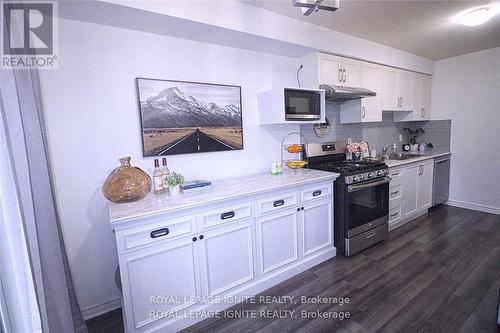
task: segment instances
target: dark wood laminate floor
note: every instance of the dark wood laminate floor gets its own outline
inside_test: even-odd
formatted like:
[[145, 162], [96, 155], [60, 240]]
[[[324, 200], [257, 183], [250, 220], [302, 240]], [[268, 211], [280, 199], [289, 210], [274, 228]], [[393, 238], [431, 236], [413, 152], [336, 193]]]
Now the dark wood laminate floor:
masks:
[[[256, 319], [208, 319], [189, 328], [183, 332], [440, 332], [493, 332], [497, 330], [496, 319], [498, 296], [500, 285], [500, 216], [446, 206], [442, 206], [390, 233], [390, 239], [349, 258], [337, 257], [312, 268], [262, 293], [271, 296], [294, 296], [294, 300], [300, 300], [300, 296], [349, 297], [349, 304], [310, 304], [290, 302], [283, 304], [256, 303], [238, 304], [231, 308], [229, 314], [239, 310], [254, 310], [260, 313], [264, 310], [293, 310], [293, 319], [267, 319], [258, 315]], [[119, 310], [87, 321], [89, 332], [122, 332], [121, 314]], [[350, 319], [314, 318], [306, 317], [318, 312], [323, 314], [350, 313]]]

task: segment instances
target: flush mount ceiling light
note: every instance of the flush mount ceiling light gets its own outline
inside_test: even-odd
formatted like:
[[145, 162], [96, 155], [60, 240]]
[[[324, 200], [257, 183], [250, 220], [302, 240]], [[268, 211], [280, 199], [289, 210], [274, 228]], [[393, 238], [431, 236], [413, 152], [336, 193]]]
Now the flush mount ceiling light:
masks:
[[457, 15], [456, 20], [459, 23], [468, 26], [476, 26], [485, 23], [499, 12], [499, 6], [485, 6], [468, 10]]
[[[304, 16], [309, 16], [313, 11], [316, 12], [320, 10], [324, 10], [333, 11], [337, 10], [339, 6], [339, 0], [330, 1], [324, 0], [292, 0], [293, 6], [297, 7], [301, 7], [302, 12]], [[332, 2], [332, 5], [326, 5], [326, 2]]]

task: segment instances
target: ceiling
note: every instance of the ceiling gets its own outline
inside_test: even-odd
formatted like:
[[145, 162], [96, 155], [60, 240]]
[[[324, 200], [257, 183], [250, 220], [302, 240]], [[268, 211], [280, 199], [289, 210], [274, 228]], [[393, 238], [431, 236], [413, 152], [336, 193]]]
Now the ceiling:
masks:
[[278, 13], [332, 29], [406, 51], [433, 60], [437, 60], [500, 46], [500, 13], [484, 24], [476, 27], [469, 27], [458, 24], [453, 21], [453, 17], [459, 12], [488, 3], [488, 1], [421, 1], [407, 0], [391, 1], [369, 0], [340, 0], [340, 6], [336, 12], [320, 11], [307, 16], [303, 16], [300, 9], [292, 6], [292, 0], [242, 0], [242, 2]]

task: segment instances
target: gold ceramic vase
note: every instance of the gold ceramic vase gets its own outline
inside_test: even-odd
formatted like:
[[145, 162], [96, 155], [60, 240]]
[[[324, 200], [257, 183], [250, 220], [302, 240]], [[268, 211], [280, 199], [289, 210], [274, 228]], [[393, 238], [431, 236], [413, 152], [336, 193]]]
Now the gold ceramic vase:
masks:
[[149, 175], [138, 167], [134, 167], [130, 165], [131, 157], [125, 157], [120, 159], [121, 165], [112, 171], [106, 180], [102, 188], [104, 196], [111, 201], [116, 202], [129, 202], [138, 200], [146, 196], [146, 195], [151, 189], [151, 179]]

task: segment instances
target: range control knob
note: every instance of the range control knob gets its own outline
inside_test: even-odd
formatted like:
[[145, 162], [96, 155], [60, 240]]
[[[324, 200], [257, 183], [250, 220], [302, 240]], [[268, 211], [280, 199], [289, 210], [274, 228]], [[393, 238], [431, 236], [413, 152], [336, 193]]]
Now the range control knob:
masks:
[[373, 174], [372, 173], [368, 173], [367, 177], [368, 175], [368, 178], [372, 178], [373, 176]]
[[358, 178], [357, 176], [353, 176], [352, 180], [355, 182], [359, 179]]
[[384, 172], [380, 170], [381, 171], [377, 171], [377, 176], [380, 176], [384, 174]]

